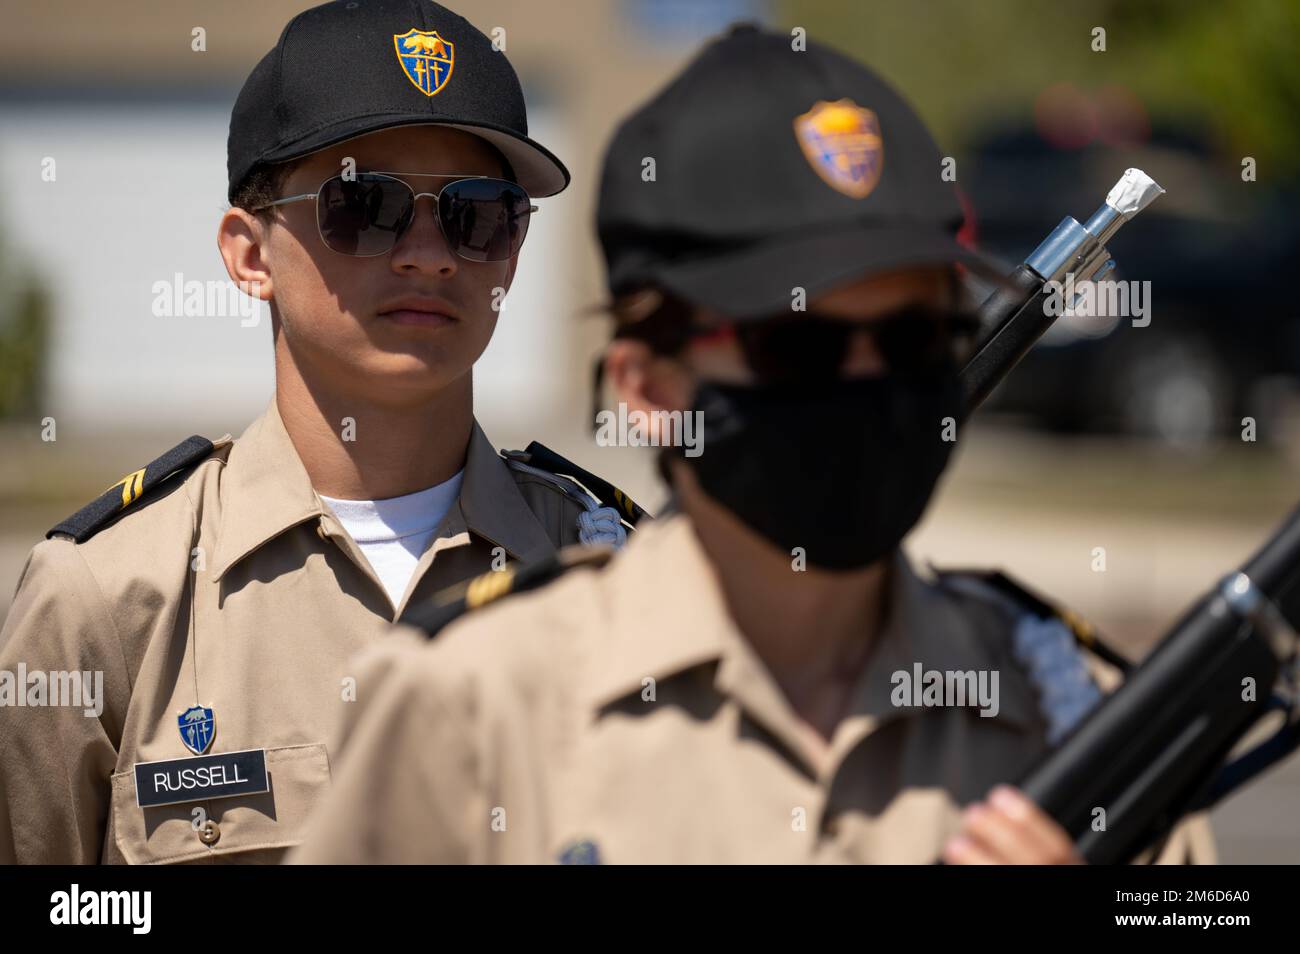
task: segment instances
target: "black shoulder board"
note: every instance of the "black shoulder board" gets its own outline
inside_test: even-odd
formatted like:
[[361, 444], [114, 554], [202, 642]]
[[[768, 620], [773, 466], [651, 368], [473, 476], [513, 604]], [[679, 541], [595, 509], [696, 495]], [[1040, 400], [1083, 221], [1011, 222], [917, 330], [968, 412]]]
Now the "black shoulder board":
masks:
[[1071, 610], [1053, 603], [999, 570], [935, 569], [939, 582], [951, 582], [963, 578], [973, 580], [994, 590], [1016, 605], [1042, 618], [1059, 618], [1073, 635], [1077, 644], [1126, 674], [1134, 667], [1131, 662], [1103, 642], [1093, 624]]
[[571, 478], [584, 486], [602, 505], [614, 508], [627, 523], [633, 526], [643, 517], [649, 518], [647, 513], [622, 491], [607, 481], [556, 453], [535, 440], [523, 452], [515, 451], [504, 452], [506, 456], [549, 472]]
[[526, 564], [508, 564], [500, 570], [490, 571], [457, 586], [444, 590], [425, 603], [408, 609], [398, 621], [423, 629], [430, 638], [434, 636], [460, 616], [512, 594], [539, 588], [561, 576], [569, 570], [581, 566], [602, 566], [607, 563], [614, 552], [613, 548], [601, 546], [571, 546], [549, 557]]
[[45, 535], [47, 539], [57, 534], [68, 534], [78, 543], [83, 543], [105, 526], [121, 512], [141, 499], [153, 488], [178, 471], [188, 468], [209, 456], [215, 447], [211, 440], [195, 435], [188, 438], [139, 470], [126, 475], [114, 483], [93, 501], [48, 531]]

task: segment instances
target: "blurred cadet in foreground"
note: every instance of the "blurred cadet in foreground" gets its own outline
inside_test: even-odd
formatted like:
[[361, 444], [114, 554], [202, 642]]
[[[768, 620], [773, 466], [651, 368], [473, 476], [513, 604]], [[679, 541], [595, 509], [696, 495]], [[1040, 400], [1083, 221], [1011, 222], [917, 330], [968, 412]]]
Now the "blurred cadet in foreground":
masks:
[[[948, 460], [964, 410], [957, 370], [970, 332], [958, 267], [985, 267], [954, 239], [962, 214], [933, 141], [906, 102], [865, 68], [819, 45], [792, 51], [789, 38], [741, 26], [708, 47], [677, 79], [620, 127], [606, 157], [598, 220], [618, 322], [605, 371], [628, 410], [701, 414], [703, 446], [665, 448], [660, 469], [675, 493], [670, 513], [642, 527], [619, 556], [580, 555], [470, 584], [463, 601], [408, 616], [438, 638], [411, 631], [367, 657], [329, 795], [293, 859], [306, 862], [933, 862], [1077, 862], [1066, 833], [1004, 782], [1019, 776], [1113, 687], [1117, 673], [1077, 649], [1068, 627], [1012, 585], [998, 587], [973, 574], [920, 575], [898, 548], [924, 509]], [[1208, 828], [1197, 818], [1146, 853], [1163, 861], [1213, 860]], [[560, 577], [541, 589], [495, 602], [492, 597]], [[679, 430], [661, 416], [661, 441]], [[450, 623], [460, 610], [495, 603]]]

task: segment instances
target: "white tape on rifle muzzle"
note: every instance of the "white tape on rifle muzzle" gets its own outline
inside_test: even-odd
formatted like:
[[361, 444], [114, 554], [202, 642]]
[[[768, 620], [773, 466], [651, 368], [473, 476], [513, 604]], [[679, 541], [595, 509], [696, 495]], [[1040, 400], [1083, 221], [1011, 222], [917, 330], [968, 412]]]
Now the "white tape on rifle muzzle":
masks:
[[1140, 212], [1156, 198], [1166, 191], [1140, 169], [1129, 168], [1107, 195], [1105, 202], [1121, 214], [1132, 216]]

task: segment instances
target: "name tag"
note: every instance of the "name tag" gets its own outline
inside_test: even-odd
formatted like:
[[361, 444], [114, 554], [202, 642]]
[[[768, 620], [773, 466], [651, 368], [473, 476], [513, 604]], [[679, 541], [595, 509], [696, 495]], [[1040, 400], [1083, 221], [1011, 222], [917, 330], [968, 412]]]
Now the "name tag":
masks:
[[136, 764], [134, 768], [136, 785], [137, 803], [141, 808], [202, 800], [268, 792], [269, 787], [264, 748]]

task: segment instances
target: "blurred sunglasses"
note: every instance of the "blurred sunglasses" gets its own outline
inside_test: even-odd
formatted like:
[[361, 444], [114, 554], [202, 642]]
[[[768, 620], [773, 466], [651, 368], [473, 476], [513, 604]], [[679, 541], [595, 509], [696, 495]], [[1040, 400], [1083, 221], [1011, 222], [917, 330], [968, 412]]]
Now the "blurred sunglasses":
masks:
[[[456, 177], [442, 174], [359, 172], [345, 179], [341, 173], [324, 181], [316, 192], [286, 197], [257, 207], [255, 211], [315, 198], [318, 229], [324, 244], [333, 251], [357, 257], [379, 256], [391, 250], [413, 221], [416, 200], [426, 195], [435, 201], [438, 225], [452, 253], [473, 262], [495, 262], [508, 260], [520, 251], [532, 213], [538, 211], [523, 188], [510, 181], [482, 176]], [[397, 175], [457, 179], [435, 193], [417, 192]]]
[[864, 323], [822, 316], [814, 313], [756, 322], [737, 323], [731, 327], [750, 367], [760, 380], [794, 379], [808, 380], [839, 377], [857, 335], [869, 336], [889, 373], [919, 373], [958, 359], [979, 328], [978, 318], [968, 314], [916, 305], [906, 306]]
[[705, 327], [674, 321], [661, 323], [648, 320], [646, 328], [629, 327], [622, 334], [644, 340], [656, 351], [670, 355], [680, 353], [688, 343], [736, 340], [750, 368], [760, 381], [813, 380], [839, 377], [856, 335], [869, 335], [889, 372], [906, 374], [932, 370], [949, 361], [960, 363], [971, 349], [981, 326], [975, 314], [923, 305], [908, 305], [864, 323], [808, 313]]

